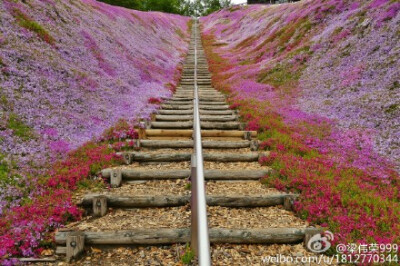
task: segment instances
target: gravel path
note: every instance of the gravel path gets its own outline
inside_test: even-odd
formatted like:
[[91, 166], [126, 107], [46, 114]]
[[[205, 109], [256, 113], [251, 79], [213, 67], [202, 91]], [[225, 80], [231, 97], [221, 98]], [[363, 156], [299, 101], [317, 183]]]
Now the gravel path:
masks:
[[293, 215], [294, 214], [279, 207], [243, 208], [231, 208], [216, 206], [209, 206], [207, 209], [209, 220], [209, 226], [212, 227], [235, 229], [267, 228], [297, 227], [307, 227], [308, 223]]
[[206, 190], [207, 194], [212, 195], [228, 195], [245, 196], [266, 195], [279, 194], [283, 193], [273, 188], [269, 188], [264, 185], [258, 181], [208, 181], [206, 186]]
[[124, 230], [144, 228], [186, 228], [190, 226], [190, 210], [189, 206], [181, 206], [183, 207], [159, 208], [145, 208], [123, 209], [118, 209], [110, 211], [107, 215], [99, 218], [93, 218], [90, 216], [85, 218], [79, 223], [74, 225], [73, 227], [78, 229], [96, 232], [101, 231]]

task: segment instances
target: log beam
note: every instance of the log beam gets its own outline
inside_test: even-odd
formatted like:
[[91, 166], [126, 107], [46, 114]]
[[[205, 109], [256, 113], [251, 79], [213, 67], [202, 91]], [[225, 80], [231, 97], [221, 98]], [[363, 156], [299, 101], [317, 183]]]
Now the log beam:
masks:
[[[202, 137], [238, 137], [243, 138], [254, 137], [258, 136], [256, 131], [246, 131], [232, 130], [228, 131], [218, 130], [202, 130], [201, 133]], [[146, 136], [164, 136], [187, 137], [191, 137], [193, 133], [193, 130], [175, 130], [153, 129], [147, 129], [146, 132]], [[246, 132], [250, 132], [251, 133], [246, 133]]]
[[[155, 180], [178, 179], [182, 179], [189, 178], [190, 174], [190, 170], [165, 170], [161, 171], [157, 170], [147, 170], [125, 169], [121, 170], [124, 181], [125, 180]], [[264, 177], [272, 171], [271, 169], [265, 169], [260, 170], [204, 170], [205, 180], [258, 180]], [[105, 169], [101, 171], [103, 178], [110, 178], [111, 169]]]
[[[106, 198], [108, 206], [120, 208], [138, 208], [161, 207], [167, 207], [184, 206], [190, 202], [190, 196], [163, 195], [147, 196], [122, 196], [103, 194], [89, 194], [84, 197], [79, 204], [86, 207], [90, 207], [92, 201], [99, 197], [103, 197]], [[297, 197], [297, 195], [283, 194], [277, 194], [275, 195], [245, 196], [230, 196], [208, 195], [206, 197], [207, 205], [212, 206], [235, 207], [264, 207], [275, 206], [284, 204], [284, 199], [289, 196], [293, 198]]]
[[[171, 162], [190, 161], [192, 153], [178, 153], [180, 152], [172, 153], [158, 153], [136, 152], [124, 152], [116, 154], [125, 157], [126, 154], [131, 154], [133, 161], [140, 162]], [[235, 153], [207, 153], [207, 152], [203, 154], [203, 159], [206, 161], [231, 162], [249, 162], [258, 161], [260, 157], [267, 156], [269, 155], [269, 152], [262, 153], [254, 152], [245, 153], [241, 154]]]
[[[186, 243], [190, 241], [190, 229], [186, 228], [172, 229], [159, 228], [155, 229], [139, 229], [119, 231], [95, 232], [83, 232], [86, 244], [97, 245], [157, 245], [181, 243]], [[302, 243], [308, 228], [279, 228], [257, 229], [236, 229], [214, 228], [210, 228], [209, 232], [211, 243], [224, 243], [247, 244], [287, 244]], [[66, 243], [66, 232], [57, 232], [55, 236], [56, 244], [61, 245]]]
[[[157, 149], [166, 148], [193, 148], [193, 140], [140, 140], [140, 146], [146, 148], [153, 148]], [[215, 149], [231, 149], [246, 148], [250, 147], [250, 142], [245, 140], [241, 141], [208, 141], [206, 140], [201, 142], [204, 149], [210, 148]]]

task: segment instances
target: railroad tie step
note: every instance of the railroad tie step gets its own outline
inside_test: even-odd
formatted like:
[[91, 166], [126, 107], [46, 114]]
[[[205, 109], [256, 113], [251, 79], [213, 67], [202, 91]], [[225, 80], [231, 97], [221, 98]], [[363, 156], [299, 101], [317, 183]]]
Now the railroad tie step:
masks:
[[[158, 114], [163, 115], [193, 115], [193, 109], [179, 110], [170, 110], [160, 109], [162, 110], [158, 110]], [[236, 113], [232, 110], [200, 110], [200, 115], [233, 115]]]
[[[226, 105], [225, 98], [223, 97], [199, 97], [199, 102], [201, 103], [205, 103], [205, 102], [209, 103], [214, 102], [224, 102]], [[169, 99], [170, 102], [175, 103], [180, 103], [191, 102], [193, 101], [193, 97], [178, 97], [174, 96], [174, 97]]]
[[[200, 120], [202, 121], [206, 121], [221, 122], [234, 121], [238, 119], [238, 117], [234, 115], [225, 115], [219, 116], [221, 115], [216, 116], [208, 115], [200, 115]], [[181, 116], [175, 115], [156, 115], [155, 118], [158, 121], [193, 121], [193, 116], [191, 115], [179, 115]]]
[[[256, 131], [227, 130], [201, 130], [201, 137], [223, 137], [242, 138], [246, 140], [250, 140], [258, 135]], [[177, 129], [173, 130], [163, 129], [145, 129], [144, 132], [144, 137], [192, 137], [194, 131], [190, 129]]]
[[[127, 140], [127, 142], [134, 142], [137, 147], [151, 148], [155, 149], [170, 148], [193, 148], [194, 144], [192, 140]], [[204, 149], [210, 148], [213, 149], [235, 149], [252, 147], [258, 148], [258, 140], [254, 140], [248, 141], [249, 140], [227, 141], [219, 141], [203, 140], [202, 145]], [[253, 149], [256, 150], [258, 149]]]
[[[190, 228], [179, 228], [175, 229], [165, 228], [155, 228], [153, 229], [138, 229], [115, 231], [104, 231], [100, 232], [88, 231], [81, 231], [84, 237], [84, 243], [88, 245], [160, 245], [182, 243], [186, 243], [190, 241]], [[318, 232], [313, 228], [276, 228], [254, 229], [237, 229], [215, 228], [209, 228], [210, 243], [252, 244], [295, 244], [303, 242], [308, 232]], [[66, 245], [68, 235], [72, 233], [71, 231], [58, 231], [55, 235], [55, 241], [57, 245]], [[65, 254], [66, 249], [59, 248], [57, 254]]]
[[[170, 121], [164, 122], [155, 121], [151, 122], [151, 128], [168, 129], [188, 129], [193, 128], [193, 122], [191, 121], [180, 121], [176, 122]], [[224, 130], [235, 129], [239, 129], [241, 125], [239, 122], [231, 122], [227, 121], [229, 122], [201, 122], [200, 124], [202, 129], [219, 129]]]
[[[120, 152], [116, 154], [122, 156], [125, 160], [127, 164], [134, 162], [175, 162], [190, 161], [191, 159], [192, 153], [188, 152], [162, 153], [136, 152]], [[203, 155], [203, 159], [206, 161], [225, 162], [251, 162], [258, 161], [261, 157], [268, 156], [270, 152], [257, 153], [259, 152], [250, 152], [241, 154], [235, 153], [209, 153], [205, 152]]]
[[[171, 101], [167, 101], [163, 104], [170, 105], [192, 105], [193, 101], [189, 100], [190, 101], [173, 101], [169, 100]], [[211, 102], [205, 101], [199, 101], [199, 105], [227, 105], [225, 101], [209, 101]]]
[[[171, 110], [182, 110], [193, 109], [193, 104], [188, 104], [184, 105], [178, 104], [162, 104], [161, 107], [162, 109]], [[212, 105], [200, 104], [199, 107], [200, 109], [205, 110], [228, 110], [230, 106], [226, 105]]]
[[[176, 169], [172, 170], [139, 170], [132, 168], [115, 169], [107, 168], [109, 169], [104, 169], [100, 172], [104, 178], [110, 178], [113, 172], [120, 172], [123, 181], [150, 180], [164, 180], [185, 179], [189, 179], [191, 172], [191, 170]], [[262, 169], [258, 170], [254, 169], [255, 170], [204, 170], [204, 176], [206, 180], [219, 180], [223, 181], [230, 180], [259, 180], [267, 176], [273, 170], [269, 169]]]
[[[87, 208], [93, 207], [93, 201], [100, 197], [104, 197], [106, 199], [108, 207], [121, 208], [138, 208], [161, 207], [169, 207], [184, 206], [190, 203], [190, 196], [188, 195], [181, 196], [173, 195], [126, 196], [120, 195], [100, 194], [89, 194], [84, 196], [78, 204]], [[206, 201], [208, 206], [235, 207], [267, 207], [283, 205], [286, 198], [296, 199], [299, 195], [281, 193], [283, 194], [252, 196], [236, 196], [214, 195], [206, 195]]]

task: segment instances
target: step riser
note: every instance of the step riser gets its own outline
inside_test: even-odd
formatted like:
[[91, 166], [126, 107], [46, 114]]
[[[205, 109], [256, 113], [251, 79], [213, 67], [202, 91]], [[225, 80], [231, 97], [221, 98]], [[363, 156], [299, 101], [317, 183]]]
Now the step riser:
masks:
[[[190, 196], [177, 196], [173, 195], [159, 196], [136, 196], [132, 197], [128, 196], [119, 196], [100, 194], [86, 195], [78, 205], [79, 205], [89, 208], [93, 207], [93, 199], [99, 196], [105, 196], [107, 199], [107, 206], [117, 208], [138, 208], [161, 207], [171, 207], [184, 206], [190, 203]], [[294, 197], [293, 195], [285, 194], [276, 194], [278, 195], [258, 196], [226, 196], [226, 197], [207, 195], [206, 198], [206, 202], [208, 206], [235, 207], [270, 207], [284, 204], [284, 199], [287, 197]]]
[[[191, 109], [187, 110], [160, 110], [159, 109], [158, 114], [165, 115], [193, 115], [193, 110]], [[232, 115], [235, 113], [231, 110], [221, 111], [200, 110], [200, 114], [209, 115]]]
[[[170, 105], [176, 105], [180, 106], [185, 105], [192, 105], [193, 101], [194, 100], [188, 101], [178, 101], [180, 102], [174, 101], [167, 101], [163, 104]], [[218, 106], [218, 105], [222, 106], [226, 106], [226, 102], [211, 102], [199, 101], [200, 105], [214, 105]]]
[[[141, 229], [107, 232], [91, 232], [87, 231], [83, 232], [85, 241], [85, 244], [94, 245], [157, 245], [181, 243], [185, 243], [190, 242], [190, 229], [172, 229], [158, 228], [156, 229]], [[280, 228], [258, 229], [237, 229], [209, 228], [209, 234], [210, 242], [215, 243], [255, 244], [294, 244], [303, 242], [308, 228]], [[59, 245], [65, 245], [68, 232], [57, 232], [55, 236], [55, 242]]]
[[[190, 174], [191, 174], [190, 170], [165, 170], [161, 171], [151, 170], [148, 171], [131, 169], [122, 169], [121, 172], [123, 180], [127, 181], [130, 180], [132, 181], [137, 180], [166, 180], [185, 179], [189, 178]], [[206, 180], [259, 180], [267, 176], [272, 170], [266, 169], [268, 170], [204, 170], [204, 176]], [[112, 170], [110, 169], [105, 169], [101, 171], [103, 178], [110, 178]]]
[[[116, 153], [126, 159], [125, 160], [127, 164], [134, 162], [177, 162], [190, 161], [191, 159], [192, 153], [174, 153], [166, 154], [139, 152], [126, 152], [122, 153]], [[265, 156], [267, 154], [260, 154], [255, 152], [249, 153], [244, 154], [226, 153], [203, 153], [203, 157], [204, 161], [227, 162], [251, 162], [258, 161], [261, 156]]]
[[[171, 110], [182, 110], [193, 109], [193, 105], [163, 105], [165, 104], [161, 105], [162, 109]], [[199, 109], [208, 110], [228, 110], [230, 106], [226, 105], [216, 106], [210, 105], [212, 106], [204, 105], [199, 105]]]
[[[158, 129], [189, 129], [193, 128], [193, 123], [191, 122], [176, 122], [168, 121], [166, 122], [151, 122], [151, 128]], [[236, 122], [223, 122], [219, 123], [209, 122], [201, 122], [201, 128], [204, 129], [214, 129], [225, 130], [236, 129], [240, 129], [240, 123]]]
[[[151, 140], [139, 140], [139, 147], [160, 149], [163, 148], [193, 148], [194, 143], [190, 140], [169, 141]], [[251, 147], [252, 142], [248, 141], [202, 141], [202, 145], [204, 149], [210, 148], [217, 149], [231, 149], [246, 148]]]
[[[180, 103], [188, 103], [193, 102], [193, 98], [185, 97], [176, 97], [168, 99], [170, 102], [175, 104]], [[199, 102], [202, 103], [209, 103], [218, 102], [222, 102], [226, 105], [225, 98], [220, 97], [212, 98], [205, 98], [199, 97]]]
[[[176, 116], [160, 115], [156, 115], [155, 119], [158, 121], [172, 121], [170, 122], [177, 121], [191, 121], [193, 120], [193, 116], [187, 116], [189, 115], [183, 116]], [[200, 120], [203, 121], [225, 122], [228, 122], [237, 120], [237, 117], [235, 116], [227, 116], [223, 117], [219, 116], [200, 116]]]

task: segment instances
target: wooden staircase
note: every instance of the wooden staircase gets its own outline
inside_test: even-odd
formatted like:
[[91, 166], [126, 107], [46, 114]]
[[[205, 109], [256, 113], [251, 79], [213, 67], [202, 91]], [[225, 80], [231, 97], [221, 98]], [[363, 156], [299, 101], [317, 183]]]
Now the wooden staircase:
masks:
[[[257, 132], [245, 131], [236, 111], [230, 109], [223, 94], [212, 87], [211, 76], [199, 37], [192, 36], [189, 53], [185, 62], [180, 85], [171, 99], [166, 99], [158, 113], [153, 116], [153, 120], [146, 123], [140, 131], [140, 139], [134, 141], [134, 150], [120, 153], [126, 164], [119, 167], [102, 170], [102, 176], [110, 180], [111, 190], [94, 193], [89, 193], [81, 198], [80, 205], [87, 210], [88, 216], [82, 222], [58, 231], [55, 238], [58, 245], [57, 254], [66, 254], [68, 261], [76, 256], [87, 246], [108, 246], [115, 247], [123, 245], [167, 245], [190, 242], [190, 219], [187, 212], [190, 201], [190, 191], [184, 188], [190, 186], [190, 161], [193, 150], [192, 130], [193, 124], [194, 42], [198, 47], [198, 81], [200, 105], [200, 116], [203, 142], [209, 227], [212, 254], [216, 244], [227, 243], [236, 245], [247, 244], [289, 244], [300, 243], [319, 231], [313, 228], [309, 228], [307, 223], [291, 214], [293, 202], [298, 195], [283, 193], [264, 186], [259, 180], [267, 175], [272, 170], [257, 164], [260, 158], [270, 154], [258, 152]], [[262, 221], [256, 223], [253, 228], [249, 215], [253, 212], [261, 218], [273, 222], [279, 221], [275, 227], [262, 226]], [[186, 226], [176, 226], [176, 221], [169, 226], [161, 221], [172, 211], [176, 212], [176, 218]], [[124, 222], [129, 225], [117, 230], [115, 225], [122, 220], [114, 219], [119, 212], [123, 212]], [[129, 224], [131, 217], [141, 218], [144, 224]], [[166, 188], [172, 184], [179, 193], [172, 193]], [[99, 225], [103, 218], [105, 222], [103, 226]], [[268, 213], [276, 216], [268, 218]], [[232, 258], [231, 265], [236, 263]], [[285, 220], [286, 215], [292, 217]], [[145, 214], [152, 213], [152, 217]]]

